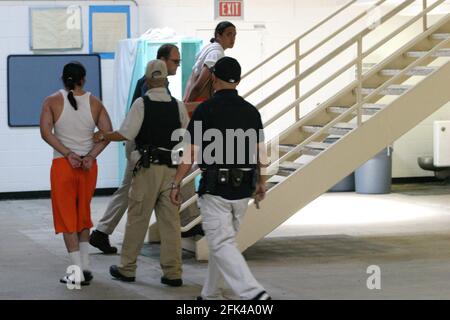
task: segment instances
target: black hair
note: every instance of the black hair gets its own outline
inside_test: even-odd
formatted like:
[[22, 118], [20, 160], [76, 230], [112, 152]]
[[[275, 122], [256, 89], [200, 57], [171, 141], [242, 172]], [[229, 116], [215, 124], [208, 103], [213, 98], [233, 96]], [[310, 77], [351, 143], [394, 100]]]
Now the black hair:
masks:
[[232, 27], [236, 28], [235, 25], [228, 21], [222, 21], [217, 25], [215, 29], [214, 38], [211, 38], [210, 41], [212, 43], [216, 42], [218, 40], [216, 40], [218, 35], [222, 35], [224, 32], [228, 27]]
[[77, 111], [77, 103], [74, 97], [72, 89], [73, 91], [76, 85], [81, 86], [82, 82], [86, 75], [86, 70], [80, 62], [76, 61], [72, 61], [64, 66], [63, 70], [62, 79], [64, 86], [69, 90], [68, 99], [73, 108]]
[[165, 58], [166, 60], [169, 59], [170, 55], [170, 53], [172, 50], [173, 49], [177, 49], [179, 48], [175, 45], [166, 43], [168, 44], [163, 44], [158, 50], [157, 55], [157, 59]]

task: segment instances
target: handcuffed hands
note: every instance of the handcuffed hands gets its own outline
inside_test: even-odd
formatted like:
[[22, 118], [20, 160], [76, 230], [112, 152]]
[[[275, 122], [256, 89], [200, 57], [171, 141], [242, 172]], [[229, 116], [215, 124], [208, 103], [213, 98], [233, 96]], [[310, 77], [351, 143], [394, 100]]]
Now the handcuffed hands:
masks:
[[66, 156], [69, 162], [73, 169], [74, 168], [80, 168], [82, 165], [82, 160], [83, 160], [80, 156], [73, 152], [69, 152]]
[[86, 155], [82, 160], [81, 166], [83, 170], [88, 171], [90, 170], [95, 160], [95, 158], [94, 157], [90, 155]]

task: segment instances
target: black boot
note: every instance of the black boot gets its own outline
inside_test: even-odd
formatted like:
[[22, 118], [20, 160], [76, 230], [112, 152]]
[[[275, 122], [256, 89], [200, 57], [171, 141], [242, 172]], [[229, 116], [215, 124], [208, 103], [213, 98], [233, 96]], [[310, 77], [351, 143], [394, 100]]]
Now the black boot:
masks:
[[201, 224], [198, 224], [189, 230], [185, 232], [182, 232], [181, 235], [182, 238], [192, 237], [196, 235], [199, 235], [204, 236], [204, 232]]
[[112, 265], [111, 267], [110, 265], [110, 273], [115, 279], [126, 282], [135, 282], [135, 277], [128, 277], [121, 274], [117, 266], [116, 265]]
[[95, 230], [91, 233], [89, 243], [93, 246], [97, 248], [106, 254], [116, 254], [117, 252], [117, 248], [110, 245], [109, 239], [108, 235], [100, 231], [96, 230]]
[[179, 279], [169, 279], [163, 276], [162, 278], [161, 276], [161, 283], [165, 284], [169, 286], [175, 287], [179, 287], [183, 285], [183, 282], [181, 278]]

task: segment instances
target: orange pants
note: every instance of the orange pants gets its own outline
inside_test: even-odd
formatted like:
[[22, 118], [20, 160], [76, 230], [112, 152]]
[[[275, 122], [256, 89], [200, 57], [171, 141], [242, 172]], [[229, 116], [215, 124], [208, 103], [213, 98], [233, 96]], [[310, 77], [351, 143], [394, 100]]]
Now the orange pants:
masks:
[[80, 232], [84, 229], [90, 229], [93, 225], [91, 219], [90, 203], [96, 187], [97, 173], [97, 165], [96, 160], [88, 172], [80, 168], [74, 169], [66, 158], [58, 158], [53, 160], [51, 168], [50, 178], [51, 182], [51, 195], [54, 224], [56, 234], [61, 233], [69, 233]]

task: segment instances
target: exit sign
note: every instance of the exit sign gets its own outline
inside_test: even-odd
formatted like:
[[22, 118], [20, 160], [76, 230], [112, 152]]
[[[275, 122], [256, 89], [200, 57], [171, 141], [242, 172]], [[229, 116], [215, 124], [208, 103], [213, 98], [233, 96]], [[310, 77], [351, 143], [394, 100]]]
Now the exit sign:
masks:
[[243, 19], [243, 0], [216, 0], [215, 4], [215, 18], [218, 19]]

